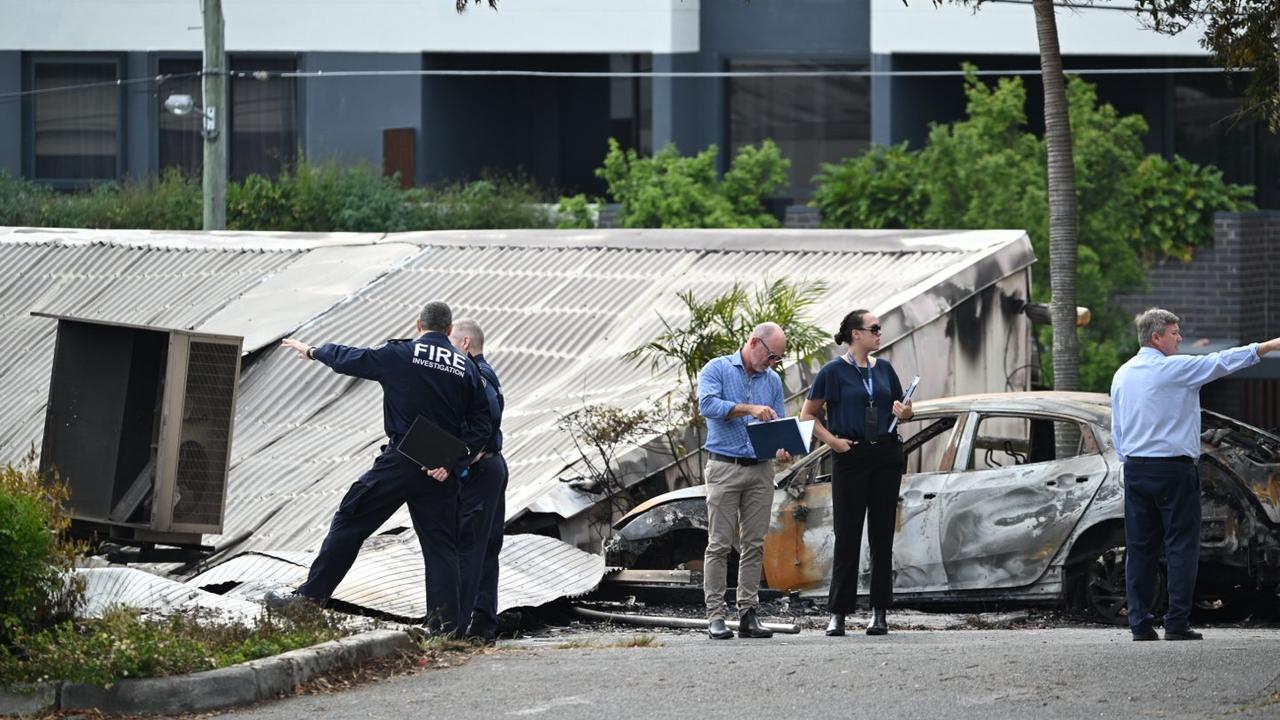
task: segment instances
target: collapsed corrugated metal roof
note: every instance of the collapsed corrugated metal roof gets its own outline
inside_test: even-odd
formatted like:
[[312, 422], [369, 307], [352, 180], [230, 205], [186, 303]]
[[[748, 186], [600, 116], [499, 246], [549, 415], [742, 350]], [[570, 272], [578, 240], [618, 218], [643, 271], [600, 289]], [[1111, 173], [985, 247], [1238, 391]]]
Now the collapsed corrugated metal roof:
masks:
[[[638, 407], [672, 390], [672, 381], [624, 359], [624, 354], [662, 331], [662, 317], [679, 323], [684, 310], [675, 293], [693, 288], [700, 296], [720, 292], [741, 281], [753, 286], [780, 277], [826, 281], [829, 289], [812, 309], [812, 319], [828, 327], [857, 305], [872, 308], [880, 314], [887, 344], [933, 321], [976, 293], [1035, 261], [1027, 235], [1020, 231], [820, 231], [768, 230], [460, 231], [385, 235], [119, 232], [0, 229], [0, 262], [13, 269], [0, 283], [0, 333], [23, 359], [0, 369], [0, 389], [16, 402], [0, 410], [0, 461], [14, 461], [40, 440], [55, 322], [29, 316], [30, 310], [243, 335], [247, 350], [262, 349], [242, 373], [223, 535], [206, 540], [235, 551], [291, 552], [317, 549], [340, 498], [383, 443], [379, 387], [302, 362], [271, 344], [290, 332], [307, 342], [364, 345], [408, 334], [423, 301], [444, 298], [460, 316], [477, 318], [487, 333], [486, 353], [502, 377], [507, 399], [504, 428], [511, 477], [507, 500], [508, 520], [530, 511], [570, 517], [592, 507], [600, 499], [558, 481], [576, 459], [558, 419], [589, 403]], [[410, 527], [407, 510], [401, 509], [381, 530]]]
[[[499, 560], [498, 612], [517, 607], [536, 607], [556, 599], [581, 595], [594, 589], [605, 571], [603, 556], [584, 552], [552, 538], [538, 535], [507, 535]], [[416, 535], [408, 531], [397, 534], [375, 536], [367, 541], [352, 569], [335, 590], [333, 599], [356, 606], [375, 609], [402, 619], [424, 619], [426, 611], [424, 589], [426, 580], [421, 552]], [[189, 579], [187, 585], [203, 589], [228, 583], [244, 583], [236, 594], [256, 598], [272, 587], [300, 585], [306, 578], [314, 553], [283, 553], [249, 552], [239, 555]]]

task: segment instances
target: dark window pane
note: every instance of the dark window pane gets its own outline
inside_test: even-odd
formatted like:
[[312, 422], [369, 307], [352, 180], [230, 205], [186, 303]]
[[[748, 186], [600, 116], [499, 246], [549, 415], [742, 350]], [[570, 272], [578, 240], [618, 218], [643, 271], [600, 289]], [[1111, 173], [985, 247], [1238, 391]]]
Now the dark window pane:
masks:
[[[812, 190], [812, 179], [823, 162], [835, 162], [866, 150], [870, 142], [870, 83], [867, 77], [818, 76], [814, 77], [735, 77], [729, 79], [729, 150], [735, 154], [742, 146], [772, 139], [777, 143], [783, 155], [791, 160], [791, 196], [797, 199], [807, 198]], [[867, 70], [863, 64], [824, 64], [796, 61], [731, 61], [729, 70], [754, 72], [855, 71]]]
[[1174, 152], [1197, 163], [1214, 165], [1221, 168], [1228, 182], [1256, 185], [1256, 201], [1260, 207], [1280, 207], [1280, 180], [1274, 160], [1280, 153], [1280, 138], [1267, 131], [1264, 123], [1255, 115], [1240, 117], [1236, 115], [1244, 105], [1239, 93], [1248, 81], [1244, 74], [1235, 75], [1230, 86], [1222, 75], [1178, 76], [1175, 88], [1175, 125]]
[[[195, 112], [184, 116], [176, 116], [164, 109], [164, 102], [169, 96], [183, 94], [191, 96], [197, 105], [201, 105], [201, 81], [197, 75], [181, 77], [172, 77], [161, 83], [159, 94], [159, 163], [162, 170], [176, 168], [189, 177], [197, 178], [201, 175], [203, 159], [203, 142], [200, 132], [201, 121]], [[199, 72], [202, 63], [195, 59], [171, 59], [159, 61], [159, 71], [161, 75], [182, 76]]]
[[[296, 79], [272, 77], [265, 80], [238, 76], [231, 79], [231, 177], [239, 181], [252, 174], [274, 177], [294, 164], [298, 139], [296, 129]], [[293, 71], [297, 68], [294, 60], [232, 59], [232, 71]]]
[[87, 180], [116, 178], [119, 145], [120, 89], [114, 85], [82, 86], [118, 80], [116, 63], [62, 63], [38, 62], [33, 66], [34, 90], [54, 92], [39, 92], [33, 98], [34, 172], [36, 178], [47, 180]]

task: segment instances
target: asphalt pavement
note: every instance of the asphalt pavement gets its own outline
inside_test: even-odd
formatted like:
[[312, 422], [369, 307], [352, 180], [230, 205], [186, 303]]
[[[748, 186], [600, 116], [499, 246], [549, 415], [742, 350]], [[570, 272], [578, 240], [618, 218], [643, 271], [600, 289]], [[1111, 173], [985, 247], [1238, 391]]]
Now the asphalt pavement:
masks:
[[712, 641], [699, 631], [657, 633], [650, 647], [623, 647], [637, 632], [597, 632], [503, 643], [461, 666], [378, 681], [335, 694], [293, 697], [216, 716], [239, 720], [311, 717], [398, 719], [412, 718], [489, 719], [495, 718], [740, 720], [747, 717], [828, 718], [1134, 718], [1280, 718], [1280, 628], [1209, 628], [1202, 642], [1132, 642], [1126, 629], [1078, 628], [982, 630], [907, 630], [874, 639], [858, 632], [832, 639], [815, 630], [763, 640]]

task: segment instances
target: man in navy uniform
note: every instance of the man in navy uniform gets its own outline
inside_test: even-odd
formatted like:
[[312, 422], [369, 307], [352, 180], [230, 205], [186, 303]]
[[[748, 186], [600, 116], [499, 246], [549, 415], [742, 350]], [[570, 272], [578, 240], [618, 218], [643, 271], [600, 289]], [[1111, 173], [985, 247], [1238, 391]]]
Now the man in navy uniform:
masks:
[[505, 403], [497, 374], [484, 356], [484, 334], [478, 323], [470, 319], [459, 319], [454, 323], [449, 338], [453, 345], [466, 353], [477, 366], [482, 379], [493, 425], [490, 437], [482, 446], [480, 458], [472, 464], [468, 476], [461, 485], [459, 520], [459, 561], [461, 584], [459, 630], [465, 630], [465, 635], [490, 645], [496, 639], [497, 611], [498, 558], [502, 547], [505, 515], [505, 494], [509, 471], [501, 452], [502, 446], [501, 419]]
[[[389, 440], [373, 464], [349, 489], [333, 518], [330, 529], [304, 583], [293, 597], [267, 596], [268, 604], [277, 607], [301, 597], [324, 605], [352, 565], [363, 542], [406, 502], [422, 549], [426, 568], [427, 624], [433, 632], [453, 632], [459, 615], [459, 588], [457, 538], [459, 476], [467, 474], [469, 464], [491, 438], [493, 425], [481, 377], [474, 363], [448, 342], [453, 316], [447, 303], [436, 301], [427, 303], [417, 321], [417, 340], [394, 340], [370, 349], [329, 344], [314, 347], [288, 337], [281, 342], [303, 358], [317, 361], [342, 374], [377, 381], [384, 390], [384, 426]], [[421, 468], [395, 448], [419, 414], [462, 441], [468, 449], [453, 467]]]

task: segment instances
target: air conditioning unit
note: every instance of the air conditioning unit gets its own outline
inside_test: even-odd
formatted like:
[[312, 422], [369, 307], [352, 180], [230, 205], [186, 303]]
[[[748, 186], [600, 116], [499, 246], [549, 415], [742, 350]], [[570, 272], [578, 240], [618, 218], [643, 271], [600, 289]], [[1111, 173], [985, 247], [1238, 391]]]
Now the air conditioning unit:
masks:
[[[221, 534], [242, 347], [239, 337], [32, 313], [57, 320], [58, 328], [40, 464], [41, 473], [54, 473], [69, 485], [73, 532], [121, 544], [151, 549], [157, 544], [200, 550], [201, 534]], [[147, 559], [161, 559], [153, 553]]]

